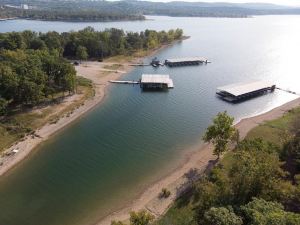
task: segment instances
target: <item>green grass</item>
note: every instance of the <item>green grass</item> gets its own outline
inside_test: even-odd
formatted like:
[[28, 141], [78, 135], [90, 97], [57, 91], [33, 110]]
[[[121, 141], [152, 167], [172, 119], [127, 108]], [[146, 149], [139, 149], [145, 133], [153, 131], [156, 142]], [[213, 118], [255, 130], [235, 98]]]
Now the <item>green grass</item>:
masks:
[[300, 118], [300, 107], [291, 110], [283, 115], [283, 116], [277, 119], [270, 121], [269, 121], [254, 128], [247, 134], [246, 139], [250, 139], [261, 138], [263, 139], [279, 146], [282, 146], [288, 137], [291, 133], [292, 125], [294, 121], [298, 118]]
[[167, 212], [167, 213], [158, 220], [154, 222], [154, 225], [197, 225], [197, 224], [195, 220], [195, 214], [194, 216], [195, 211], [193, 210], [194, 206], [193, 199], [193, 195], [191, 194], [187, 194], [178, 199], [173, 205]]

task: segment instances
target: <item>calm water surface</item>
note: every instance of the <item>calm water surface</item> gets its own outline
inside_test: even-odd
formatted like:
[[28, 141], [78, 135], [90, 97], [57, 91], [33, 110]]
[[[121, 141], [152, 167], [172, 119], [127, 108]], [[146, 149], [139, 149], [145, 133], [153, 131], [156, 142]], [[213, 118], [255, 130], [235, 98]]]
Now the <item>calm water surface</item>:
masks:
[[192, 38], [173, 46], [157, 54], [160, 59], [172, 57], [205, 56], [214, 63], [208, 65], [176, 68], [163, 67], [156, 69], [149, 67], [137, 68], [123, 78], [132, 80], [140, 78], [141, 73], [157, 73], [170, 74], [175, 84], [175, 89], [163, 93], [141, 92], [139, 86], [117, 85], [109, 87], [109, 94], [104, 103], [45, 143], [27, 160], [0, 179], [0, 225], [61, 225], [92, 224], [100, 218], [120, 207], [139, 193], [149, 184], [173, 169], [180, 161], [181, 155], [187, 152], [189, 147], [200, 142], [200, 137], [212, 118], [217, 112], [226, 110], [237, 119], [263, 112], [290, 100], [296, 96], [279, 91], [236, 105], [226, 103], [215, 97], [216, 87], [231, 83], [253, 79], [261, 79], [273, 81], [280, 87], [300, 92], [299, 64], [300, 16], [266, 16], [248, 19], [192, 18], [148, 17], [153, 20], [133, 22], [90, 23], [45, 22], [21, 20], [0, 22], [0, 32], [15, 31], [30, 29], [37, 31], [57, 30], [58, 32], [81, 29], [89, 25], [97, 29], [114, 27], [132, 31], [151, 29], [160, 30], [180, 27]]

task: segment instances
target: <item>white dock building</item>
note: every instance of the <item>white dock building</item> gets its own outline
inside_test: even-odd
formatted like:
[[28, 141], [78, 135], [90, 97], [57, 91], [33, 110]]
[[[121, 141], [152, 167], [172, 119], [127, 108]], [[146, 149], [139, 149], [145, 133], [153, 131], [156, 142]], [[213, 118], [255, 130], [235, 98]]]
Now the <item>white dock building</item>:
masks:
[[151, 74], [143, 74], [141, 79], [140, 84], [142, 89], [167, 89], [174, 88], [173, 81], [169, 76], [169, 75]]
[[234, 102], [244, 100], [248, 98], [254, 97], [258, 95], [262, 94], [268, 91], [274, 91], [276, 87], [277, 86], [269, 82], [256, 80], [256, 81], [237, 83], [220, 87], [217, 88], [217, 94], [223, 99], [230, 102]]

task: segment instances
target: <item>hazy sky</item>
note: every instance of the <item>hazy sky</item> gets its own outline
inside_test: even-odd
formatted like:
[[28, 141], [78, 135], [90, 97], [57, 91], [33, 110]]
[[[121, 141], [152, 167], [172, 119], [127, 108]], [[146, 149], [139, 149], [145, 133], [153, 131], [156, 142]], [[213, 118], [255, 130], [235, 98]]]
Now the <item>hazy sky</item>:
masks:
[[298, 6], [300, 6], [300, 0], [150, 0], [153, 1], [163, 2], [174, 1], [182, 1], [199, 2], [228, 2], [243, 3], [248, 2], [265, 3], [271, 3], [283, 5]]

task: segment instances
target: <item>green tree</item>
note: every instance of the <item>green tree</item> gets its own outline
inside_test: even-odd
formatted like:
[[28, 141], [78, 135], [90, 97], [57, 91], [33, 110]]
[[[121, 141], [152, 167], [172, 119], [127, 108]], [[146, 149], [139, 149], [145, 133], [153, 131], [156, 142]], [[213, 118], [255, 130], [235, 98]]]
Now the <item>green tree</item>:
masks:
[[88, 55], [86, 47], [82, 46], [78, 46], [76, 52], [76, 57], [81, 60], [86, 60], [88, 57]]
[[142, 210], [138, 212], [131, 212], [130, 215], [130, 225], [147, 225], [151, 223], [154, 219], [154, 216], [149, 213], [148, 213], [144, 210]]
[[5, 114], [7, 110], [8, 102], [4, 99], [0, 97], [0, 116]]
[[242, 218], [236, 215], [231, 207], [227, 208], [223, 207], [211, 207], [204, 215], [204, 224], [211, 225], [242, 225]]
[[7, 100], [13, 100], [15, 96], [17, 90], [18, 84], [18, 78], [16, 74], [9, 65], [0, 64], [0, 96], [1, 96]]
[[259, 139], [241, 142], [232, 158], [230, 166], [228, 169], [228, 175], [229, 181], [228, 185], [230, 185], [232, 194], [232, 200], [234, 204], [243, 204], [251, 200], [252, 197], [262, 197], [268, 199], [277, 199], [284, 198], [284, 195], [287, 190], [282, 188], [285, 186], [281, 178], [285, 176], [284, 172], [281, 168], [281, 163], [276, 148], [272, 145]]
[[284, 211], [284, 208], [281, 204], [276, 202], [266, 201], [262, 199], [254, 198], [253, 200], [246, 205], [241, 207], [244, 215], [246, 224], [249, 225], [299, 225], [300, 223], [300, 215], [298, 214], [293, 213]]
[[210, 142], [214, 144], [214, 155], [217, 155], [218, 159], [220, 158], [220, 155], [228, 150], [228, 145], [230, 141], [233, 137], [236, 131], [236, 130], [233, 126], [233, 124], [234, 118], [229, 116], [226, 111], [225, 112], [219, 113], [217, 115], [213, 120], [213, 124], [207, 128], [206, 132], [203, 138], [204, 142]]

